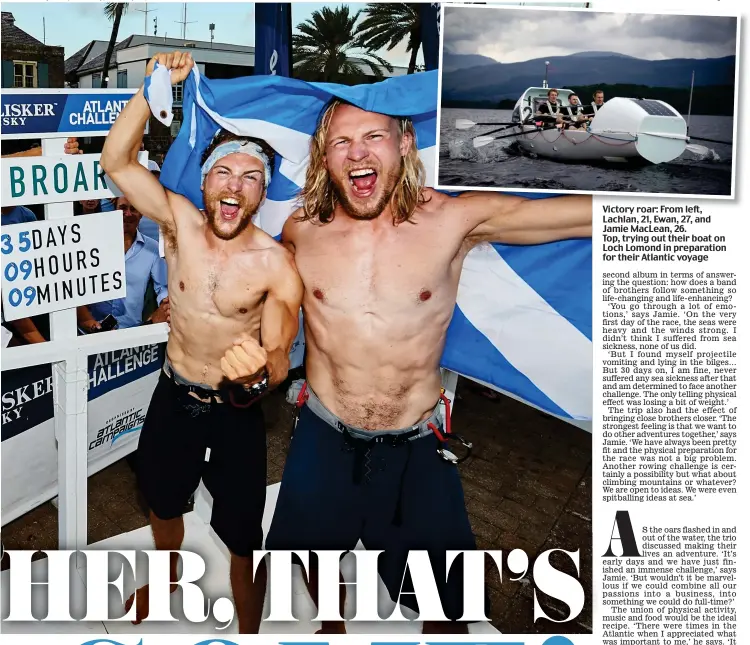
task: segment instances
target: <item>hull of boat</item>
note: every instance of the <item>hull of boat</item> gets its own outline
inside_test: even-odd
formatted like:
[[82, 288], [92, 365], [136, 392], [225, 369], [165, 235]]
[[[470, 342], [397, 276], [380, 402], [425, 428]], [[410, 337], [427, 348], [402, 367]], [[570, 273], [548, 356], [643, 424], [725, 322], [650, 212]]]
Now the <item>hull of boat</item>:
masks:
[[522, 130], [517, 138], [519, 145], [526, 151], [542, 157], [564, 161], [580, 162], [587, 161], [599, 161], [617, 163], [626, 163], [631, 160], [640, 158], [633, 134], [610, 132], [603, 136], [580, 130], [564, 130], [552, 129], [539, 131], [535, 126], [521, 126]]
[[[533, 122], [534, 116], [546, 100], [547, 87], [528, 89], [517, 102], [511, 119], [519, 124], [517, 140], [523, 149], [543, 157], [564, 161], [581, 161], [624, 162], [641, 159], [654, 164], [669, 162], [677, 158], [684, 152], [688, 142], [686, 122], [676, 109], [660, 100], [615, 97], [598, 107], [586, 130], [538, 129]], [[565, 118], [571, 90], [561, 89], [557, 91], [562, 100], [562, 110], [561, 115]]]

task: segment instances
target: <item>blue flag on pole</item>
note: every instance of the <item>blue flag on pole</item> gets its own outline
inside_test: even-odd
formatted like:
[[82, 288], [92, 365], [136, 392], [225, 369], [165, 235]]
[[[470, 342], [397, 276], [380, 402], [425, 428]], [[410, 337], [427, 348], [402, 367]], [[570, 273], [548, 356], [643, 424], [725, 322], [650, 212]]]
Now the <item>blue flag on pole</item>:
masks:
[[[527, 247], [485, 243], [468, 253], [461, 277], [456, 306], [441, 364], [448, 369], [492, 385], [548, 412], [570, 419], [591, 419], [592, 402], [591, 240], [573, 240]], [[332, 97], [337, 96], [367, 110], [414, 119], [418, 149], [426, 168], [429, 186], [435, 176], [437, 109], [437, 71], [391, 78], [379, 83], [351, 87], [314, 83], [276, 76], [213, 80], [203, 78], [196, 68], [185, 83], [183, 101], [184, 122], [162, 168], [161, 181], [170, 190], [185, 195], [199, 208], [204, 207], [200, 187], [200, 156], [218, 128], [265, 139], [278, 153], [267, 198], [256, 217], [255, 223], [275, 237], [280, 235], [284, 222], [294, 210], [307, 165], [310, 137], [315, 129], [320, 112]], [[149, 96], [172, 96], [157, 87], [169, 82], [168, 74], [147, 80], [146, 94], [156, 116], [162, 110]]]
[[440, 24], [440, 3], [419, 3], [422, 47], [425, 65], [425, 69], [429, 71], [438, 69], [439, 65], [439, 46]]
[[290, 3], [255, 3], [255, 75], [272, 75], [291, 76], [291, 46], [292, 20]]

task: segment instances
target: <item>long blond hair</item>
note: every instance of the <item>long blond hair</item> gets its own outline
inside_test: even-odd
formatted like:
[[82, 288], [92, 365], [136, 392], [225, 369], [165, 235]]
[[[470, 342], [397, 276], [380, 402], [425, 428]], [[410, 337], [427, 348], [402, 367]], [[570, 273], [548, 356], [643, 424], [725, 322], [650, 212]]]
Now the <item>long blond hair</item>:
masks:
[[[335, 209], [338, 199], [325, 164], [326, 143], [329, 129], [336, 107], [350, 104], [338, 98], [331, 100], [322, 113], [315, 132], [311, 140], [310, 159], [306, 174], [305, 184], [300, 193], [302, 204], [302, 213], [296, 217], [300, 220], [310, 220], [327, 223], [333, 220]], [[404, 117], [395, 117], [399, 123], [399, 136], [411, 135], [412, 143], [406, 155], [401, 157], [401, 165], [400, 174], [389, 203], [392, 211], [394, 224], [399, 224], [409, 220], [419, 204], [424, 203], [423, 191], [425, 184], [426, 172], [418, 153], [415, 130], [411, 119]]]

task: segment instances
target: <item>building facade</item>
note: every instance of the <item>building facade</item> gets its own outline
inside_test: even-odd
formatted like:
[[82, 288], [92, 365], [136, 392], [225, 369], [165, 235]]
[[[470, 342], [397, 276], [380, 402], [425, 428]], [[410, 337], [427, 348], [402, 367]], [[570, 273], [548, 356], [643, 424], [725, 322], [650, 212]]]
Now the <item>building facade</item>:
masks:
[[64, 47], [48, 46], [18, 27], [12, 12], [2, 12], [1, 50], [2, 68], [2, 88], [62, 88], [65, 84], [64, 61]]

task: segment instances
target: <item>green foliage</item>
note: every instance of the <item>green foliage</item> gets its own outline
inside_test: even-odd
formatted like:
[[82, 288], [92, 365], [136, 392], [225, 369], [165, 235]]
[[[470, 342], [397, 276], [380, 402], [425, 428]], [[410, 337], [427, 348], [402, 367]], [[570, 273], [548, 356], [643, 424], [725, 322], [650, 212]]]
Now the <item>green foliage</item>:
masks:
[[409, 3], [369, 3], [364, 11], [366, 17], [358, 27], [358, 31], [362, 45], [369, 50], [377, 50], [385, 48], [389, 51], [393, 50], [401, 41], [407, 40], [406, 52], [411, 52], [411, 56], [407, 74], [416, 72], [416, 62], [417, 54], [421, 45], [421, 23], [418, 5]]
[[385, 78], [381, 67], [392, 73], [393, 68], [391, 64], [365, 47], [361, 41], [359, 31], [356, 25], [361, 12], [351, 14], [348, 6], [343, 5], [334, 9], [325, 6], [319, 11], [313, 12], [312, 17], [296, 27], [301, 33], [292, 35], [294, 68], [295, 76], [308, 80], [354, 84], [370, 80], [363, 68], [368, 68], [377, 81]]

